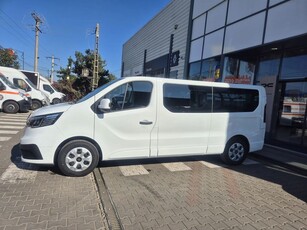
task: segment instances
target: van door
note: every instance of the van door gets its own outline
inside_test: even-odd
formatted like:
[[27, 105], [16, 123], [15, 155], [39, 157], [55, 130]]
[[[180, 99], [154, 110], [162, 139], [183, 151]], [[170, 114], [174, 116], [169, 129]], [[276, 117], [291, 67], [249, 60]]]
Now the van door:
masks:
[[158, 137], [158, 156], [187, 155], [205, 154], [207, 149], [209, 133], [210, 133], [212, 98], [212, 88], [210, 87], [179, 84], [165, 83], [159, 91], [163, 97], [161, 97], [162, 102], [160, 104], [158, 115], [159, 130]]
[[99, 112], [97, 103], [96, 107], [97, 114], [95, 118], [95, 139], [101, 146], [104, 160], [109, 159], [135, 158], [146, 157], [150, 156], [151, 135], [153, 135], [153, 129], [156, 122], [156, 102], [155, 89], [153, 83], [154, 80], [148, 81], [136, 81], [125, 83], [112, 90], [97, 101], [98, 102], [102, 99], [107, 98], [111, 100], [110, 111], [106, 112]]

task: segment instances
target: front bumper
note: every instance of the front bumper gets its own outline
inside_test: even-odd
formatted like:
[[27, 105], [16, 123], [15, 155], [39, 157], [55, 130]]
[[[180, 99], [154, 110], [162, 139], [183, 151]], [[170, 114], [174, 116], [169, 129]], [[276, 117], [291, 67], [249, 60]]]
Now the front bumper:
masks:
[[19, 107], [21, 112], [28, 112], [32, 105], [31, 101], [23, 100], [19, 101], [18, 100]]

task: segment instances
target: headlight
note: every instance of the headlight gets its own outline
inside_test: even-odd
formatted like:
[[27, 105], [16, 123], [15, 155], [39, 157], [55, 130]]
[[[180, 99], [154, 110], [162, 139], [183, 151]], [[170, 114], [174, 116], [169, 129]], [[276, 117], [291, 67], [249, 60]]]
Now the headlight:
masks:
[[34, 128], [47, 126], [52, 125], [53, 125], [62, 114], [63, 113], [53, 113], [55, 114], [50, 114], [38, 116], [30, 117], [27, 122], [27, 126]]
[[28, 101], [28, 99], [26, 95], [20, 92], [19, 91], [19, 96], [21, 96], [24, 100]]

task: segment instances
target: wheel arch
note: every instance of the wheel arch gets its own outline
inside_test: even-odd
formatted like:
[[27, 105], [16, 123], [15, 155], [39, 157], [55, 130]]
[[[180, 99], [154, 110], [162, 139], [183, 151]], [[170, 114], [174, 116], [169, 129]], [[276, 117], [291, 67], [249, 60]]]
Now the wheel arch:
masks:
[[68, 139], [67, 139], [60, 144], [57, 148], [55, 152], [53, 161], [56, 166], [57, 162], [57, 158], [60, 151], [63, 147], [64, 146], [71, 141], [78, 140], [84, 140], [89, 142], [95, 146], [98, 151], [99, 155], [99, 163], [103, 158], [102, 151], [98, 143], [94, 140], [88, 137], [80, 136], [74, 136], [76, 137], [72, 137]]

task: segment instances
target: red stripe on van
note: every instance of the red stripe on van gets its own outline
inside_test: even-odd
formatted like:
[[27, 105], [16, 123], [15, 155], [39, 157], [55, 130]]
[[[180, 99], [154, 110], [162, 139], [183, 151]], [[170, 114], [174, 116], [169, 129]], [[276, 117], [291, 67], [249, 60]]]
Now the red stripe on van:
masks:
[[19, 94], [19, 92], [15, 92], [11, 91], [1, 90], [0, 93], [5, 94], [11, 94], [15, 95]]

